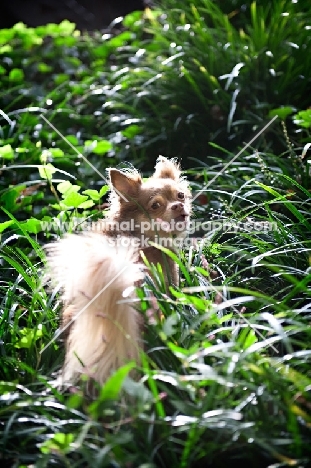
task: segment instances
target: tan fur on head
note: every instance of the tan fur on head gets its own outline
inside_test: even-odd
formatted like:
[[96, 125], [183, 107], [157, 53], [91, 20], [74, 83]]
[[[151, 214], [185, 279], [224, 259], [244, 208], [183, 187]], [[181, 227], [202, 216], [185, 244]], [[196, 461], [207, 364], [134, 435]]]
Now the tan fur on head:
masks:
[[132, 172], [124, 173], [117, 169], [113, 168], [109, 170], [109, 176], [112, 188], [116, 191], [119, 196], [122, 194], [125, 197], [119, 197], [126, 201], [127, 197], [131, 199], [136, 197], [139, 195], [139, 191], [142, 183], [141, 175], [137, 172]]
[[[170, 160], [160, 155], [155, 166], [155, 173], [147, 180], [143, 182], [139, 173], [135, 170], [120, 171], [114, 168], [109, 170], [111, 186], [110, 205], [110, 210], [107, 217], [115, 219], [119, 223], [132, 219], [135, 220], [135, 231], [131, 233], [139, 236], [141, 232], [140, 226], [144, 223], [148, 223], [153, 219], [160, 219], [169, 223], [180, 215], [189, 218], [191, 210], [191, 196], [187, 180], [181, 176], [181, 172], [179, 164], [173, 159]], [[148, 232], [149, 240], [154, 240], [155, 236], [162, 234], [151, 228]], [[181, 206], [176, 210], [173, 210], [177, 203]], [[159, 205], [159, 209], [154, 209], [155, 204]], [[181, 232], [171, 233], [180, 236]], [[164, 232], [163, 235], [167, 236], [167, 232]]]
[[181, 172], [179, 164], [173, 159], [170, 160], [162, 156], [159, 156], [155, 167], [155, 171], [153, 175], [153, 178], [161, 178], [165, 179], [166, 178], [171, 179], [177, 181], [180, 179]]

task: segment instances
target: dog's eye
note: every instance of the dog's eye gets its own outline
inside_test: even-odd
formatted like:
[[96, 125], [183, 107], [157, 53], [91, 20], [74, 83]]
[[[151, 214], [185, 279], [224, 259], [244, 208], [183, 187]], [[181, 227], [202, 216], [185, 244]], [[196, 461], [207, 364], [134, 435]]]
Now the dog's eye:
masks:
[[177, 199], [184, 200], [185, 197], [184, 194], [185, 193], [179, 192], [177, 196], [179, 198]]
[[158, 202], [154, 202], [151, 206], [151, 208], [155, 210], [156, 209], [157, 209], [162, 205]]

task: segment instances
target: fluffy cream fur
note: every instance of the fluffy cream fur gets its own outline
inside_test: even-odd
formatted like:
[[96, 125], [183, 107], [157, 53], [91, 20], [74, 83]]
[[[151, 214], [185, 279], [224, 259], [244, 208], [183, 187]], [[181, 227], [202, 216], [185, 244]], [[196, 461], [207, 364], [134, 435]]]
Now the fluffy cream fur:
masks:
[[[64, 382], [75, 382], [82, 373], [92, 376], [99, 382], [104, 382], [111, 372], [130, 359], [139, 360], [140, 336], [138, 314], [131, 305], [135, 283], [139, 282], [143, 277], [142, 266], [137, 262], [138, 255], [134, 248], [114, 245], [103, 235], [91, 233], [86, 233], [82, 235], [68, 235], [58, 242], [48, 246], [50, 273], [55, 282], [60, 285], [63, 291], [63, 300], [65, 304], [70, 304], [70, 314], [67, 318], [65, 309], [64, 325], [69, 324], [70, 319], [74, 319], [74, 324], [71, 328], [67, 344], [66, 358], [62, 376]], [[126, 299], [123, 294], [127, 289], [130, 294]]]

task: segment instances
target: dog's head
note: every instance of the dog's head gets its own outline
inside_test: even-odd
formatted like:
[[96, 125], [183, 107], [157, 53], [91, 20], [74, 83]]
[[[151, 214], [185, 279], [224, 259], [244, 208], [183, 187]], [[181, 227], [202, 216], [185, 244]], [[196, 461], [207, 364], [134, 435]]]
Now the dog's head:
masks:
[[169, 160], [161, 156], [156, 163], [154, 174], [144, 182], [137, 171], [126, 172], [122, 172], [116, 169], [109, 169], [112, 190], [111, 203], [111, 213], [118, 218], [119, 223], [123, 221], [132, 222], [132, 226], [135, 226], [135, 234], [146, 236], [153, 240], [157, 237], [179, 237], [185, 235], [189, 221], [191, 210], [191, 196], [188, 184], [185, 178], [181, 177], [181, 171], [179, 166], [175, 160]]

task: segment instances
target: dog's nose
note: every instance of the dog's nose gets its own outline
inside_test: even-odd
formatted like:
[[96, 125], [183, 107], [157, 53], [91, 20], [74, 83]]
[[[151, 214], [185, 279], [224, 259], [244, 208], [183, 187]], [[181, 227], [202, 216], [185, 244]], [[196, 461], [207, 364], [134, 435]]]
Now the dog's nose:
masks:
[[181, 202], [177, 202], [173, 204], [172, 203], [171, 209], [174, 210], [182, 210], [183, 208], [183, 203]]
[[171, 209], [175, 211], [177, 211], [182, 215], [183, 215], [187, 216], [189, 213], [187, 209], [185, 207], [184, 203], [180, 202], [176, 202], [172, 204]]

